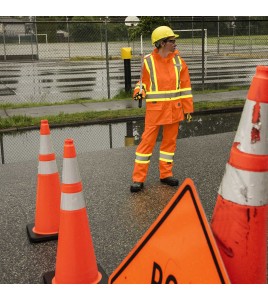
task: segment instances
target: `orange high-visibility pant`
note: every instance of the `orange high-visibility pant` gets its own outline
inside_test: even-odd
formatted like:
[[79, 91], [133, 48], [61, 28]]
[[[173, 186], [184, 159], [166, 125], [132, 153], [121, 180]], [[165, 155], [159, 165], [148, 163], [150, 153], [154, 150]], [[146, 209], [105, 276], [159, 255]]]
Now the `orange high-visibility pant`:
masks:
[[159, 167], [160, 179], [168, 177], [173, 176], [172, 170], [173, 164], [173, 158], [176, 147], [176, 142], [178, 134], [179, 124], [177, 121], [177, 123], [162, 125], [145, 125], [145, 128], [141, 141], [136, 150], [136, 157], [132, 176], [133, 182], [145, 182], [148, 171], [150, 160], [156, 141], [160, 127], [163, 126], [162, 139], [160, 146], [159, 161]]

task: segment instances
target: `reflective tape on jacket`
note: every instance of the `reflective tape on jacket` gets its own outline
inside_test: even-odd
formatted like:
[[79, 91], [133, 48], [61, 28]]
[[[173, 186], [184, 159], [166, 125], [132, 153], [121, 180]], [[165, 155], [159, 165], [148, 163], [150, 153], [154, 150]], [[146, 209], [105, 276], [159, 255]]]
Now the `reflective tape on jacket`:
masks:
[[80, 209], [85, 208], [85, 202], [83, 194], [83, 192], [79, 192], [77, 193], [71, 193], [73, 194], [65, 193], [61, 193], [61, 209], [67, 211], [79, 210]]
[[177, 87], [180, 87], [180, 73], [182, 69], [182, 64], [181, 60], [177, 54], [173, 59], [174, 66], [175, 70], [176, 77]]
[[268, 178], [268, 172], [256, 172], [248, 171], [237, 169], [233, 167], [227, 163], [224, 175], [218, 192], [224, 199], [238, 204], [252, 206], [262, 206], [268, 204], [268, 184], [267, 186]]
[[170, 153], [162, 151], [160, 151], [160, 153], [159, 160], [167, 162], [173, 162], [174, 154], [175, 153]]
[[[135, 89], [140, 89], [140, 82], [139, 80], [137, 84], [136, 84], [134, 89], [137, 90]], [[142, 83], [142, 88], [145, 92], [146, 90], [146, 84]]]
[[[150, 56], [145, 57], [145, 65], [150, 75], [151, 85], [151, 91], [158, 91], [157, 76], [156, 77], [155, 65], [154, 60], [152, 55], [148, 55]], [[176, 79], [177, 85], [179, 88], [180, 84], [180, 72], [182, 68], [182, 66], [181, 59], [177, 55], [172, 59], [174, 64]]]
[[149, 56], [145, 58], [145, 65], [150, 75], [150, 79], [151, 83], [150, 91], [147, 91], [146, 96], [146, 102], [163, 101], [171, 101], [185, 98], [192, 97], [192, 92], [191, 88], [188, 88], [180, 89], [180, 72], [182, 68], [182, 63], [180, 58], [177, 54], [172, 60], [173, 60], [175, 75], [176, 76], [177, 88], [176, 90], [168, 91], [159, 91], [157, 81], [157, 75], [156, 73], [154, 60], [152, 55], [149, 55]]
[[171, 101], [185, 98], [192, 97], [192, 89], [190, 88], [183, 88], [185, 89], [180, 89], [172, 91], [147, 92], [146, 97], [146, 102], [163, 101]]
[[150, 162], [150, 158], [152, 154], [153, 153], [147, 154], [137, 153], [136, 151], [136, 155], [135, 162], [137, 163], [146, 164]]
[[53, 174], [58, 172], [57, 163], [56, 165], [56, 160], [51, 160], [53, 161], [39, 161], [38, 168], [38, 174]]
[[155, 70], [155, 66], [154, 62], [153, 57], [154, 56], [150, 55], [144, 59], [144, 63], [146, 68], [150, 75], [151, 86], [150, 89], [152, 91], [156, 91], [158, 90], [157, 79]]

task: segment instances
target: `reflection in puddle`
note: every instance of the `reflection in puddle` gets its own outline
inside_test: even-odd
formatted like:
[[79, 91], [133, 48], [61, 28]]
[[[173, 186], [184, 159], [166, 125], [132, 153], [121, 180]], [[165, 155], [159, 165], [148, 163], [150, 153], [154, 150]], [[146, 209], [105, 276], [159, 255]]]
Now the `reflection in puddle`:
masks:
[[[125, 147], [125, 136], [132, 132], [136, 146], [139, 142], [144, 129], [144, 121], [128, 121], [128, 122], [93, 125], [86, 125], [74, 127], [52, 128], [51, 135], [53, 142], [56, 155], [61, 158], [62, 152], [62, 146], [66, 138], [75, 138], [77, 150], [77, 153], [87, 153], [93, 151], [98, 151], [113, 148], [120, 148]], [[191, 123], [181, 122], [179, 133], [179, 138], [188, 138], [190, 137], [236, 131], [241, 117], [241, 112], [230, 113], [194, 116]], [[2, 149], [1, 158], [4, 163], [16, 162], [36, 159], [39, 149], [39, 130], [31, 130], [27, 131], [18, 131], [10, 133], [6, 132], [2, 134]], [[161, 141], [161, 129], [157, 140]]]
[[[180, 125], [178, 138], [185, 138], [205, 135], [236, 131], [240, 120], [241, 112], [236, 112], [232, 113], [228, 113], [207, 115], [194, 116], [192, 122], [188, 123], [182, 121]], [[138, 144], [144, 129], [144, 121], [137, 121], [133, 127], [134, 137], [135, 135], [135, 143]], [[157, 141], [160, 141], [162, 138], [162, 130], [160, 129]]]
[[[71, 89], [73, 90], [65, 90], [61, 92], [63, 93], [77, 93], [78, 91], [78, 90], [77, 90]], [[79, 88], [79, 92], [90, 92], [94, 89], [80, 89]]]
[[77, 82], [84, 81], [94, 81], [97, 79], [95, 78], [86, 78], [82, 77], [84, 78], [72, 78], [58, 79], [55, 81], [60, 82], [74, 82], [79, 81]]
[[[1, 96], [0, 101], [6, 103], [37, 102], [46, 102], [50, 103], [61, 102], [80, 98], [90, 98], [95, 99], [112, 98], [124, 89], [125, 83], [123, 60], [111, 60], [107, 71], [106, 60], [95, 60], [97, 61], [70, 62], [66, 61], [25, 63], [16, 63], [15, 69], [12, 63], [9, 68], [4, 64], [1, 70], [1, 74], [4, 84], [0, 80]], [[191, 74], [192, 84], [195, 90], [220, 89], [229, 88], [232, 86], [242, 86], [249, 85], [252, 77], [255, 72], [256, 65], [247, 64], [244, 60], [236, 66], [232, 65], [228, 67], [225, 61], [213, 61], [213, 57], [209, 57], [210, 65], [206, 61], [204, 84], [202, 81], [201, 66], [200, 61], [196, 61], [194, 57], [189, 57], [189, 70]], [[131, 80], [133, 87], [139, 78], [140, 63], [139, 60], [132, 60]], [[85, 90], [82, 86], [84, 82], [91, 82], [95, 85], [90, 89]], [[72, 90], [70, 91], [69, 83], [73, 84], [77, 83], [75, 94]], [[57, 83], [61, 83], [66, 86], [66, 90], [57, 87]], [[6, 85], [12, 90], [16, 90], [16, 93], [8, 92]], [[268, 60], [262, 60], [259, 64], [266, 64]], [[51, 87], [47, 87], [50, 83]]]
[[[74, 88], [78, 87], [93, 86], [95, 85], [90, 83], [89, 83], [87, 84], [75, 84], [73, 85], [69, 84], [68, 87], [69, 88], [75, 87]], [[57, 87], [62, 88], [66, 88], [66, 85], [57, 85]]]
[[39, 82], [44, 83], [49, 83], [53, 82], [53, 79], [42, 79], [40, 80], [39, 81]]
[[[11, 65], [10, 69], [2, 67], [1, 72], [2, 79], [0, 82], [0, 96], [4, 96], [0, 100], [3, 103], [9, 103], [34, 102], [46, 102], [50, 103], [85, 98], [93, 98], [92, 94], [97, 100], [107, 96], [107, 79], [106, 66], [105, 62], [92, 61], [90, 62], [77, 63], [65, 62], [58, 63], [50, 62], [46, 63], [42, 62], [30, 63], [19, 63], [19, 68], [13, 69]], [[83, 88], [86, 84], [91, 88]], [[111, 74], [112, 72], [112, 65], [114, 61], [111, 65]], [[60, 87], [56, 83], [61, 83]], [[120, 65], [123, 63], [120, 60]]]

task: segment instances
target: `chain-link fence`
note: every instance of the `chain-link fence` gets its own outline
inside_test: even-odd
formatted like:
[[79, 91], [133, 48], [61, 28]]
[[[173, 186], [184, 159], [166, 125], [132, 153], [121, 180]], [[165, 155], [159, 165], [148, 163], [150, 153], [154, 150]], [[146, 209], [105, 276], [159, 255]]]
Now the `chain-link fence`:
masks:
[[[145, 54], [149, 53], [153, 50], [149, 34], [130, 40], [132, 27], [126, 26], [124, 22], [117, 22], [104, 18], [98, 21], [72, 21], [67, 18], [63, 21], [37, 21], [35, 17], [30, 17], [25, 21], [0, 17], [0, 103], [43, 102], [62, 102], [67, 100], [112, 98], [123, 92], [125, 87], [124, 68], [124, 62], [121, 56], [121, 48], [130, 47], [132, 51], [131, 66], [131, 83], [133, 88], [139, 77], [141, 51]], [[178, 48], [189, 67], [193, 90], [221, 89], [233, 87], [248, 87], [257, 65], [266, 65], [268, 61], [268, 17], [184, 17], [170, 18], [170, 23], [173, 30], [180, 35], [178, 42]]]
[[[125, 88], [124, 62], [121, 56], [121, 48], [130, 47], [132, 51], [131, 68], [131, 83], [133, 88], [139, 78], [141, 53], [147, 54], [153, 51], [149, 34], [132, 40], [130, 38], [132, 28], [127, 26], [122, 22], [112, 22], [107, 19], [91, 22], [75, 22], [68, 19], [60, 22], [40, 22], [33, 18], [26, 21], [4, 20], [0, 19], [0, 103], [51, 102], [62, 102], [68, 100], [113, 98]], [[186, 21], [170, 20], [172, 29], [180, 35], [178, 42], [178, 48], [182, 56], [188, 64], [194, 93], [198, 90], [219, 89], [234, 87], [249, 87], [257, 65], [268, 65], [268, 18], [254, 19], [247, 17], [238, 20], [233, 17], [219, 17], [203, 18], [189, 17]], [[67, 126], [60, 128], [52, 128], [55, 148], [58, 157], [62, 156], [62, 146], [65, 138], [75, 138], [78, 153], [94, 151], [110, 148], [125, 147], [125, 136], [133, 136], [135, 143], [139, 142], [143, 129], [143, 120], [135, 118], [114, 123], [88, 124], [79, 127]], [[39, 130], [0, 131], [1, 164], [35, 159], [39, 150]], [[187, 127], [188, 133], [184, 133], [183, 123], [180, 129], [180, 137], [204, 134], [236, 130], [239, 117], [227, 116], [215, 115], [216, 120], [211, 120], [212, 116], [207, 117], [207, 120], [198, 117]]]

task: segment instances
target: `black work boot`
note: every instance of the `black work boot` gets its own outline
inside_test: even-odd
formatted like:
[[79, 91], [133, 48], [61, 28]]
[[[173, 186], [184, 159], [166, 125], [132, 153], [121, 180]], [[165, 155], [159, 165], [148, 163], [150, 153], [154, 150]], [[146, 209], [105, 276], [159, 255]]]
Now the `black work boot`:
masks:
[[173, 177], [165, 177], [167, 178], [160, 179], [161, 183], [166, 184], [170, 186], [178, 186], [179, 182], [178, 179], [177, 179]]
[[132, 192], [138, 192], [142, 190], [144, 186], [143, 182], [135, 182], [131, 185], [130, 190]]

